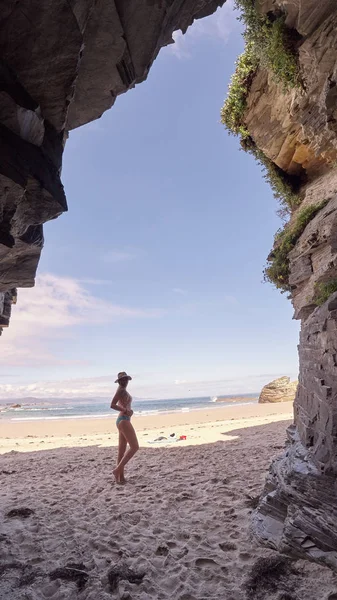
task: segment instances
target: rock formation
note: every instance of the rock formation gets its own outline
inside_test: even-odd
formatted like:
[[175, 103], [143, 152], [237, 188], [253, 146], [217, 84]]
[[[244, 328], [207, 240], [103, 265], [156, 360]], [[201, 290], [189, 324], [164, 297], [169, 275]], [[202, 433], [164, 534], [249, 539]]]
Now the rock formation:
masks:
[[294, 401], [298, 384], [298, 382], [296, 381], [291, 382], [289, 377], [284, 376], [275, 380], [264, 386], [259, 397], [259, 403], [268, 403], [287, 402]]
[[276, 237], [266, 270], [266, 277], [289, 294], [295, 310], [295, 318], [301, 320], [299, 352], [300, 366], [299, 381], [294, 407], [294, 423], [288, 430], [288, 442], [284, 454], [271, 465], [260, 503], [253, 517], [252, 530], [262, 544], [293, 556], [321, 562], [337, 570], [337, 501], [336, 497], [337, 451], [337, 161], [337, 4], [332, 0], [259, 0], [259, 11], [273, 24], [283, 13], [286, 25], [295, 34], [297, 58], [302, 85], [285, 88], [262, 62], [251, 74], [248, 89], [244, 114], [240, 126], [243, 133], [243, 144], [268, 166], [271, 182], [276, 172], [294, 193], [296, 183], [296, 192], [289, 203], [291, 212], [289, 223]]
[[336, 398], [337, 352], [337, 292], [322, 306], [315, 309], [302, 325], [300, 344], [300, 379], [294, 409], [296, 423], [288, 429], [288, 446], [286, 452], [271, 466], [262, 498], [253, 522], [254, 532], [262, 543], [296, 557], [307, 558], [322, 562], [337, 570], [337, 517], [336, 484], [337, 462], [336, 458], [337, 422]]
[[0, 328], [8, 325], [14, 287], [32, 287], [43, 243], [42, 224], [67, 210], [66, 198], [60, 178], [63, 151], [68, 131], [98, 118], [113, 105], [116, 97], [146, 79], [150, 68], [160, 49], [171, 42], [173, 32], [180, 28], [184, 33], [192, 21], [213, 13], [226, 0], [76, 0], [8, 0], [2, 7], [0, 18], [0, 148], [2, 160], [0, 166]]
[[9, 322], [11, 314], [11, 310], [12, 304], [16, 304], [16, 289], [12, 289], [5, 292], [0, 292], [0, 337], [4, 328], [9, 326]]

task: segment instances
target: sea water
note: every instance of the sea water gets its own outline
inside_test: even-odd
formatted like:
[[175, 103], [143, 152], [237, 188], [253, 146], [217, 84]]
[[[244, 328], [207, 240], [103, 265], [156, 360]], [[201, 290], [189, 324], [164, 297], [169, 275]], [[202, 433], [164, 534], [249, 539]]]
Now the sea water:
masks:
[[[116, 419], [116, 412], [110, 409], [110, 399], [94, 399], [86, 400], [78, 398], [70, 400], [62, 399], [35, 400], [28, 404], [23, 400], [20, 407], [14, 407], [9, 404], [0, 406], [0, 420], [22, 421], [68, 419], [77, 419], [111, 417]], [[216, 403], [209, 397], [154, 400], [134, 399], [132, 406], [135, 415], [143, 416], [154, 414], [184, 412], [207, 409], [214, 409], [222, 407], [244, 404], [252, 404], [256, 402], [257, 394], [232, 395], [228, 396], [221, 396], [222, 402]], [[20, 399], [15, 402], [20, 403]]]

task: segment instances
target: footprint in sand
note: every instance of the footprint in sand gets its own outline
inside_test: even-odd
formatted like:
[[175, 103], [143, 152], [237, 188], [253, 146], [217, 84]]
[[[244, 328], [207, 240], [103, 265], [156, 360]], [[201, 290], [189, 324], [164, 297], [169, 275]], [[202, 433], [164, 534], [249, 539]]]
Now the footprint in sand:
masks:
[[248, 552], [242, 552], [240, 553], [239, 554], [239, 558], [243, 561], [245, 562], [251, 560], [252, 557], [251, 556]]
[[[239, 536], [238, 531], [237, 533], [236, 531], [232, 533], [228, 536], [232, 539], [233, 539], [237, 540]], [[236, 526], [235, 527], [236, 529]]]
[[160, 544], [157, 548], [155, 552], [156, 555], [159, 556], [167, 556], [169, 552], [169, 549], [167, 545], [165, 544]]
[[41, 591], [46, 598], [50, 598], [55, 595], [58, 594], [60, 586], [60, 584], [56, 581], [50, 584], [47, 584], [43, 587], [42, 587]]
[[199, 558], [195, 560], [195, 565], [197, 568], [208, 567], [213, 567], [218, 568], [219, 566], [217, 562], [212, 559], [208, 558]]
[[223, 511], [224, 513], [224, 515], [230, 515], [230, 516], [234, 515], [235, 511], [235, 509], [233, 508], [231, 508]]
[[219, 546], [221, 550], [225, 552], [228, 551], [233, 551], [237, 550], [237, 545], [231, 542], [222, 542], [224, 543], [219, 543]]

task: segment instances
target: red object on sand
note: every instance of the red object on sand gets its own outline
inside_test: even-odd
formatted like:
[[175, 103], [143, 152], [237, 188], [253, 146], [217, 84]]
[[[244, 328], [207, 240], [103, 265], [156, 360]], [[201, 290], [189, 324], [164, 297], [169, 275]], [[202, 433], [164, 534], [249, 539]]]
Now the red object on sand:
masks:
[[184, 435], [182, 435], [182, 437], [181, 435], [179, 439], [182, 440], [186, 440], [186, 436]]

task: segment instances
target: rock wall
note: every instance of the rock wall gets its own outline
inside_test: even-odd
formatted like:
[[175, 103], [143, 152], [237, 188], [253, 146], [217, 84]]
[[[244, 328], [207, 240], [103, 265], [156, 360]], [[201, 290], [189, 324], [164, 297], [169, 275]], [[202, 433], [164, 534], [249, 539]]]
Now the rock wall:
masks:
[[2, 334], [3, 328], [9, 327], [9, 320], [10, 320], [12, 304], [15, 304], [17, 298], [16, 289], [14, 289], [9, 291], [0, 293], [0, 337]]
[[300, 341], [300, 379], [294, 408], [295, 424], [288, 429], [288, 446], [284, 454], [272, 464], [267, 479], [263, 495], [253, 521], [253, 530], [261, 543], [297, 558], [304, 558], [321, 562], [337, 571], [337, 511], [336, 492], [337, 456], [336, 452], [337, 430], [337, 292], [324, 305], [316, 309], [302, 325]]
[[1, 6], [0, 23], [0, 305], [0, 326], [8, 324], [8, 299], [13, 288], [33, 286], [43, 242], [43, 223], [58, 216], [68, 208], [60, 177], [64, 145], [70, 130], [98, 118], [113, 105], [117, 96], [145, 80], [160, 48], [172, 42], [172, 33], [178, 29], [185, 31], [194, 20], [211, 14], [226, 0], [42, 0], [8, 0]]
[[[285, 9], [292, 7], [291, 17], [287, 20], [290, 26], [297, 27], [298, 35], [301, 39], [299, 46], [299, 59], [305, 90], [295, 89], [290, 92], [285, 92], [282, 84], [275, 83], [272, 75], [264, 70], [260, 70], [254, 80], [249, 95], [248, 108], [245, 120], [250, 133], [261, 150], [281, 168], [290, 174], [302, 175], [304, 171], [309, 179], [326, 172], [337, 161], [337, 59], [336, 55], [337, 39], [337, 14], [335, 2], [324, 0], [313, 10], [314, 2], [308, 0], [280, 1], [273, 4], [275, 10], [279, 7]], [[266, 12], [270, 7], [270, 3], [264, 1], [263, 6]], [[297, 5], [298, 13], [294, 12]]]
[[[300, 366], [299, 383], [294, 406], [294, 424], [289, 428], [287, 447], [283, 455], [271, 465], [260, 503], [253, 517], [252, 530], [261, 543], [290, 555], [321, 562], [337, 570], [337, 503], [336, 499], [337, 473], [337, 293], [333, 293], [337, 283], [337, 174], [336, 161], [337, 139], [337, 6], [335, 2], [327, 0], [318, 3], [313, 0], [260, 0], [260, 9], [266, 11], [286, 10], [288, 25], [296, 29], [301, 38], [299, 44], [299, 62], [305, 88], [285, 92], [266, 71], [258, 70], [251, 88], [245, 120], [252, 138], [270, 159], [290, 175], [301, 175], [303, 183], [299, 192], [303, 203], [291, 217], [290, 228], [302, 209], [325, 200], [326, 204], [307, 225], [289, 256], [291, 298], [295, 311], [294, 317], [301, 320], [299, 352]], [[326, 294], [318, 307], [318, 291], [323, 284]]]

